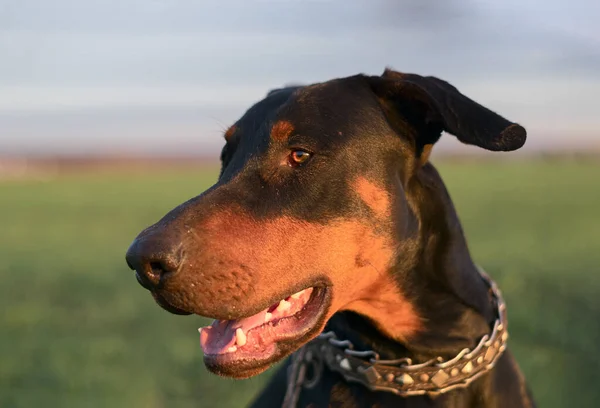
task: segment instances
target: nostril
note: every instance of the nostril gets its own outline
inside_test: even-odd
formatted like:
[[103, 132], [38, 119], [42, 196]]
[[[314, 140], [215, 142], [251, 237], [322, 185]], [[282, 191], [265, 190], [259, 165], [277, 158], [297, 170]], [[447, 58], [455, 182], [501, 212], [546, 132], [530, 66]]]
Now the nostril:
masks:
[[158, 261], [154, 261], [149, 263], [150, 268], [149, 272], [156, 281], [160, 280], [161, 276], [165, 275], [168, 271], [168, 269], [164, 267], [163, 263]]
[[164, 278], [168, 274], [173, 271], [167, 267], [163, 261], [158, 260], [156, 261], [150, 261], [143, 263], [141, 269], [136, 269], [136, 277], [139, 283], [144, 287], [148, 289], [159, 286]]

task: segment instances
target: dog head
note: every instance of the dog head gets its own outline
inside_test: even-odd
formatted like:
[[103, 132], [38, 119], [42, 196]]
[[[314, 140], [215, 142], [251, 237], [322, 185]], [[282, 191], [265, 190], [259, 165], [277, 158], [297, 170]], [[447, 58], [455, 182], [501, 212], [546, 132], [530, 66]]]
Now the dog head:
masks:
[[200, 333], [207, 367], [215, 373], [241, 378], [260, 373], [319, 334], [334, 312], [352, 310], [387, 328], [388, 335], [409, 339], [424, 326], [417, 307], [411, 302], [409, 273], [421, 258], [424, 221], [419, 208], [419, 192], [410, 185], [428, 165], [427, 161], [431, 147], [445, 131], [456, 136], [462, 142], [498, 152], [519, 149], [525, 143], [525, 130], [471, 100], [440, 79], [386, 70], [382, 76], [359, 75], [312, 85], [289, 87], [269, 92], [265, 98], [250, 108], [226, 133], [219, 179], [210, 189], [175, 208], [154, 225], [141, 232], [128, 250], [127, 260], [142, 285], [149, 290], [160, 305], [173, 313], [194, 314], [215, 318], [215, 322]]

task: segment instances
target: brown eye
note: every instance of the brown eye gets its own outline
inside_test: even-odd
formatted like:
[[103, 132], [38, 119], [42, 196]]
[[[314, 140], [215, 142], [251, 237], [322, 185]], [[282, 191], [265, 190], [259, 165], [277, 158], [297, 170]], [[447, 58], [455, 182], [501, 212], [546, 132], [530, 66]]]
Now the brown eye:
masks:
[[308, 152], [303, 150], [294, 150], [290, 153], [289, 157], [289, 161], [291, 166], [296, 166], [301, 165], [307, 162], [311, 156], [311, 153]]

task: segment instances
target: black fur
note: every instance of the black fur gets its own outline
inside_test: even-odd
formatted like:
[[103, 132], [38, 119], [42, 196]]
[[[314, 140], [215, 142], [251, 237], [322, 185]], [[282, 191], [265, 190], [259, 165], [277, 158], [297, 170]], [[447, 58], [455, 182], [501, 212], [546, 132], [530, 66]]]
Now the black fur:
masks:
[[[438, 356], [450, 358], [466, 347], [472, 348], [489, 330], [494, 318], [488, 291], [471, 259], [463, 232], [449, 195], [438, 172], [422, 157], [424, 149], [438, 140], [444, 130], [463, 142], [496, 151], [516, 150], [525, 143], [526, 133], [522, 127], [510, 122], [461, 94], [453, 86], [439, 79], [387, 71], [380, 77], [360, 75], [308, 86], [294, 86], [271, 91], [238, 121], [222, 152], [222, 169], [216, 185], [167, 214], [159, 223], [140, 234], [128, 252], [127, 259], [145, 286], [159, 295], [161, 305], [174, 312], [188, 311], [221, 319], [244, 317], [263, 309], [265, 305], [248, 306], [236, 296], [229, 301], [216, 302], [215, 291], [202, 285], [192, 292], [187, 290], [198, 274], [215, 282], [227, 275], [205, 268], [197, 272], [166, 269], [158, 281], [147, 264], [176, 265], [176, 258], [186, 251], [195, 253], [194, 264], [207, 265], [214, 260], [200, 250], [204, 239], [200, 232], [190, 237], [190, 225], [198, 225], [215, 212], [234, 203], [257, 220], [268, 220], [283, 215], [324, 226], [333, 218], [369, 220], [375, 230], [392, 235], [396, 244], [395, 258], [389, 272], [398, 289], [415, 308], [424, 321], [423, 329], [406, 341], [389, 338], [365, 317], [351, 312], [338, 312], [326, 323], [339, 337], [351, 340], [360, 349], [375, 349], [385, 358], [411, 357], [415, 361], [425, 361]], [[529, 407], [534, 406], [518, 368], [508, 350], [492, 371], [464, 390], [457, 390], [434, 399], [425, 396], [405, 398], [382, 392], [370, 392], [361, 385], [345, 383], [339, 375], [327, 370], [317, 388], [301, 392], [299, 407]], [[377, 222], [368, 206], [357, 198], [348, 181], [358, 176], [377, 181], [392, 197], [392, 211], [389, 219]], [[284, 365], [254, 403], [254, 407], [280, 407], [283, 399], [287, 382]], [[280, 165], [280, 160], [295, 148], [312, 152], [310, 161], [298, 168]], [[283, 140], [276, 140], [269, 134], [276, 120], [293, 123], [293, 132]], [[274, 294], [265, 304], [281, 298], [281, 294]]]

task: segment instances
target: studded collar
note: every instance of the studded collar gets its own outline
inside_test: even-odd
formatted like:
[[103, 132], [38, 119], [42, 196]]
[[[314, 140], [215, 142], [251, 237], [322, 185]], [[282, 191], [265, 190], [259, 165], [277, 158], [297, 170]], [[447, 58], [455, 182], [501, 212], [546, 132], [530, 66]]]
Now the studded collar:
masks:
[[506, 306], [500, 291], [495, 283], [483, 270], [479, 269], [482, 277], [488, 286], [493, 300], [496, 316], [491, 333], [484, 335], [473, 349], [464, 348], [453, 359], [445, 360], [440, 357], [421, 363], [415, 364], [408, 358], [393, 360], [381, 360], [375, 350], [357, 351], [349, 340], [339, 340], [334, 332], [325, 332], [292, 355], [292, 363], [288, 369], [288, 385], [283, 408], [295, 407], [302, 388], [311, 389], [319, 382], [324, 364], [332, 371], [339, 373], [347, 382], [359, 383], [373, 391], [390, 392], [403, 397], [422, 395], [436, 396], [458, 388], [465, 388], [476, 379], [492, 369], [506, 348], [508, 336], [507, 327]]

